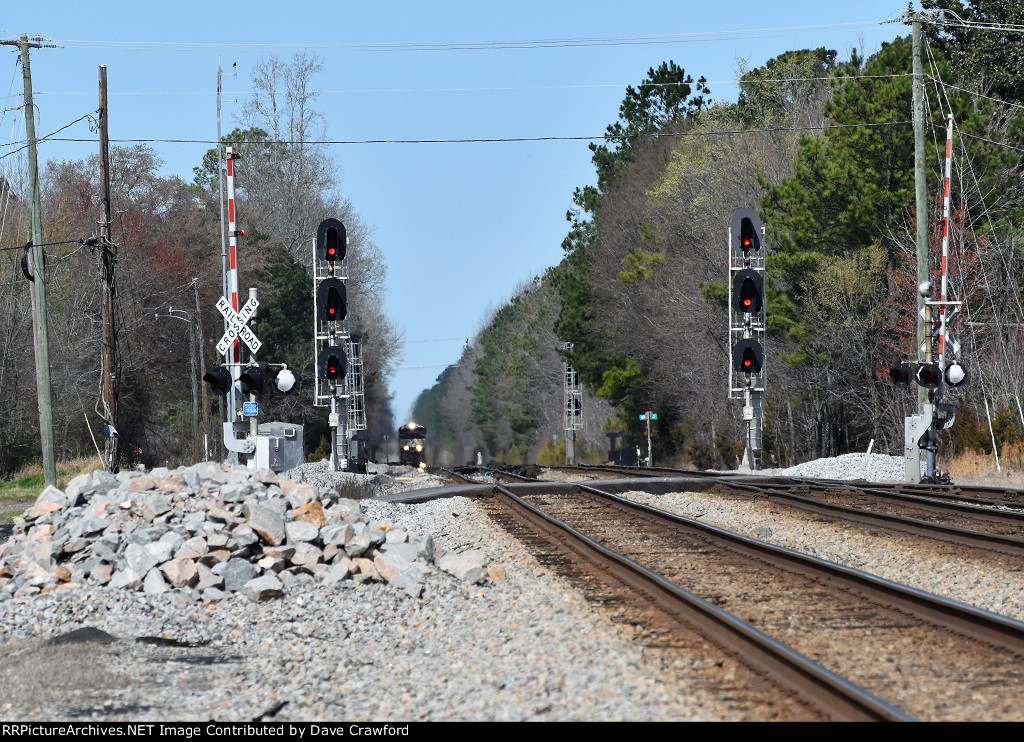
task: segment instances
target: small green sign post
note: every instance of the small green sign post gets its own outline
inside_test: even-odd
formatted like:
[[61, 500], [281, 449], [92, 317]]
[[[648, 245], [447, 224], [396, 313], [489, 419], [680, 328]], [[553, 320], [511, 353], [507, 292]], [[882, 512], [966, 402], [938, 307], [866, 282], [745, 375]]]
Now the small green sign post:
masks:
[[651, 433], [650, 424], [652, 420], [658, 420], [658, 414], [648, 411], [638, 416], [639, 420], [647, 422], [647, 440], [648, 446], [647, 467], [649, 468], [653, 466], [652, 456]]

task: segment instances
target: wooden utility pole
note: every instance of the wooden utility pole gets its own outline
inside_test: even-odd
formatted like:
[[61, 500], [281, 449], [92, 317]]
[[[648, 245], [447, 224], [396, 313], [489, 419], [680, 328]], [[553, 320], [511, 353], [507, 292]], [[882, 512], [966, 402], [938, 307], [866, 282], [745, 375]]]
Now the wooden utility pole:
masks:
[[111, 429], [105, 437], [104, 457], [107, 469], [112, 472], [117, 471], [119, 452], [117, 425], [117, 392], [115, 315], [114, 308], [116, 287], [115, 282], [116, 247], [111, 240], [111, 213], [107, 92], [107, 69], [105, 65], [99, 65], [99, 129], [101, 202], [102, 212], [99, 224], [99, 258], [102, 289], [101, 312], [102, 337], [101, 372], [102, 416]]
[[34, 122], [34, 110], [29, 51], [29, 47], [42, 48], [40, 41], [30, 42], [26, 34], [17, 41], [0, 41], [0, 45], [19, 46], [23, 71], [25, 118], [31, 200], [31, 235], [33, 272], [32, 289], [33, 325], [37, 391], [40, 422], [40, 435], [45, 485], [56, 485], [57, 480], [54, 451], [50, 370], [48, 348], [48, 328], [43, 255], [43, 240], [38, 173], [37, 146]]
[[[200, 303], [199, 278], [194, 278], [192, 283], [195, 295], [196, 309], [195, 320], [198, 333], [198, 350], [200, 366], [199, 378], [203, 379], [206, 374], [205, 357], [205, 347]], [[203, 459], [208, 461], [210, 456], [208, 443], [210, 430], [209, 417], [209, 407], [206, 383], [201, 382], [202, 423], [203, 429]]]
[[921, 18], [907, 15], [912, 24], [912, 106], [915, 147], [914, 158], [916, 221], [917, 301], [915, 371], [918, 381], [918, 414], [906, 418], [904, 422], [904, 452], [905, 480], [909, 484], [922, 482], [921, 461], [924, 453], [926, 481], [932, 482], [937, 474], [935, 463], [937, 447], [934, 392], [923, 383], [919, 374], [932, 363], [931, 291], [928, 240], [928, 212], [924, 108], [925, 96], [921, 58], [922, 42]]

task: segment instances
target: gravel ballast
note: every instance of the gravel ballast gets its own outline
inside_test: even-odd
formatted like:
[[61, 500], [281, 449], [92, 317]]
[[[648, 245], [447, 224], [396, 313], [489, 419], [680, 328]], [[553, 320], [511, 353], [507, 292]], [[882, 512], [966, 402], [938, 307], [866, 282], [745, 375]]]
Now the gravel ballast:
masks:
[[[418, 562], [423, 583], [408, 587], [372, 570], [336, 580], [323, 579], [330, 565], [285, 565], [279, 596], [215, 587], [209, 595], [187, 584], [159, 591], [82, 581], [48, 582], [36, 571], [39, 588], [8, 578], [19, 591], [0, 591], [0, 681], [6, 690], [0, 702], [0, 720], [424, 721], [428, 720], [733, 720], [727, 704], [694, 681], [707, 657], [681, 657], [670, 669], [635, 642], [631, 626], [613, 623], [562, 578], [540, 564], [468, 498], [455, 497], [414, 505], [359, 500], [360, 518], [372, 530], [398, 531], [421, 544], [430, 537], [437, 553]], [[768, 503], [682, 493], [657, 497], [633, 493], [650, 504], [1017, 618], [1024, 617], [1020, 566], [1002, 557], [966, 562], [936, 548], [916, 548], [912, 552], [871, 529], [820, 523]], [[322, 462], [288, 472], [287, 478], [319, 493], [329, 520], [350, 497], [373, 492], [383, 495], [443, 484], [425, 473], [384, 467], [370, 476], [334, 473]], [[844, 479], [899, 480], [892, 458], [857, 454], [798, 466], [789, 475]], [[228, 543], [255, 565], [266, 558], [251, 547]], [[154, 515], [170, 528], [187, 513]], [[231, 513], [216, 511], [216, 521], [232, 524]], [[284, 509], [287, 515], [301, 506], [297, 500]], [[453, 567], [455, 558], [478, 561]], [[371, 548], [362, 567], [370, 570]], [[265, 497], [278, 498], [271, 486]]]
[[[414, 506], [360, 501], [370, 520], [402, 525], [409, 533], [432, 534], [440, 554], [483, 553], [486, 569], [462, 579], [429, 565], [418, 597], [377, 580], [344, 580], [328, 585], [313, 578], [288, 580], [281, 597], [258, 601], [237, 590], [210, 601], [182, 589], [149, 594], [141, 589], [85, 584], [0, 599], [0, 636], [5, 644], [0, 666], [0, 683], [11, 690], [0, 703], [0, 720], [328, 720], [679, 720], [715, 718], [712, 698], [680, 696], [659, 668], [647, 661], [627, 630], [608, 621], [558, 577], [545, 570], [470, 500], [451, 498]], [[430, 482], [416, 477], [397, 477], [393, 489]], [[308, 483], [326, 473], [315, 467], [296, 476]]]

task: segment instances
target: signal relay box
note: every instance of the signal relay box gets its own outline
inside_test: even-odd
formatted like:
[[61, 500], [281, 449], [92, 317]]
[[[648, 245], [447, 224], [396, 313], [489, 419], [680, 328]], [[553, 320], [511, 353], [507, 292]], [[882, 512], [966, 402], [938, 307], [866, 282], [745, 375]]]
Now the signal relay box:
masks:
[[297, 467], [305, 462], [303, 443], [303, 429], [301, 425], [278, 422], [269, 422], [258, 425], [255, 451], [249, 460], [249, 467], [257, 469], [270, 469], [275, 472], [281, 472]]

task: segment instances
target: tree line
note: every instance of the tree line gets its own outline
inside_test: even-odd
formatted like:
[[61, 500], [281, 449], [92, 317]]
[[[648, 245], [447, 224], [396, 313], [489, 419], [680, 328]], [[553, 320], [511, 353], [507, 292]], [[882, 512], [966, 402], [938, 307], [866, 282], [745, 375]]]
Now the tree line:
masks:
[[[262, 342], [259, 360], [288, 364], [303, 381], [296, 392], [284, 397], [267, 390], [261, 400], [261, 419], [302, 423], [307, 447], [326, 450], [327, 414], [312, 406], [313, 373], [312, 239], [321, 219], [340, 217], [349, 232], [349, 316], [362, 339], [366, 406], [370, 438], [380, 438], [394, 429], [389, 381], [400, 350], [400, 335], [383, 308], [386, 264], [354, 206], [338, 189], [337, 164], [318, 142], [327, 138], [313, 83], [322, 65], [314, 55], [298, 54], [288, 60], [272, 57], [255, 68], [252, 97], [243, 108], [240, 125], [223, 139], [243, 156], [236, 164], [236, 199], [239, 222], [239, 285], [243, 300], [250, 285], [259, 291], [256, 333]], [[164, 163], [152, 147], [111, 147], [112, 240], [117, 246], [116, 283], [118, 430], [123, 453], [139, 447], [148, 465], [178, 464], [202, 458], [206, 434], [212, 459], [223, 455], [216, 397], [202, 416], [197, 373], [199, 353], [208, 368], [221, 362], [214, 347], [225, 329], [215, 304], [222, 291], [221, 213], [218, 152], [212, 148], [196, 166], [191, 180], [160, 174]], [[99, 154], [80, 160], [48, 161], [40, 174], [45, 250], [55, 447], [58, 459], [94, 455], [102, 424], [97, 405], [100, 387], [100, 275], [96, 256], [80, 239], [96, 234], [100, 213]], [[27, 173], [10, 168], [0, 183], [0, 257], [4, 277], [0, 281], [0, 405], [7, 423], [0, 427], [0, 477], [40, 457], [29, 286], [21, 271], [19, 247], [29, 233], [30, 208]]]
[[[561, 410], [561, 382], [534, 374], [533, 365], [549, 368], [566, 340], [574, 345], [565, 358], [579, 371], [591, 401], [586, 412], [595, 419], [586, 438], [594, 456], [604, 457], [602, 435], [617, 429], [643, 440], [638, 412], [659, 411], [654, 437], [655, 459], [703, 467], [735, 467], [745, 441], [741, 411], [726, 397], [729, 357], [726, 236], [731, 216], [739, 208], [757, 208], [766, 227], [767, 262], [768, 388], [765, 400], [765, 463], [774, 466], [853, 451], [903, 452], [903, 418], [916, 410], [916, 391], [893, 386], [888, 372], [898, 361], [916, 358], [914, 151], [912, 115], [910, 35], [885, 44], [870, 56], [821, 48], [790, 50], [755, 68], [740, 67], [737, 101], [716, 101], [707, 82], [670, 60], [650, 68], [642, 83], [629, 87], [602, 144], [591, 144], [595, 183], [576, 189], [561, 261], [484, 322], [457, 370], [420, 397], [417, 415], [424, 418], [467, 404], [472, 411], [446, 432], [448, 456], [479, 448], [496, 459], [540, 456], [562, 426], [540, 410]], [[951, 298], [965, 302], [952, 328], [972, 380], [946, 395], [958, 405], [956, 423], [940, 437], [944, 455], [1018, 441], [1024, 428], [1020, 395], [1024, 372], [1018, 354], [1024, 328], [1022, 214], [1024, 194], [1024, 36], [977, 24], [1024, 24], [1024, 3], [925, 0], [923, 8], [954, 10], [967, 26], [924, 25], [931, 272], [938, 286], [946, 116], [953, 114], [955, 132], [949, 275]], [[530, 326], [538, 345], [525, 348]], [[512, 348], [525, 357], [510, 363]]]

